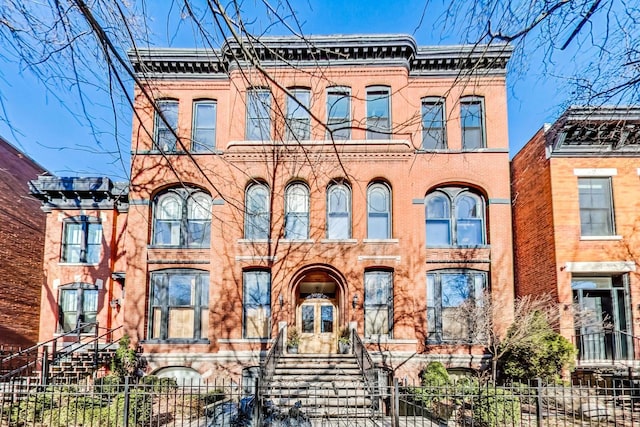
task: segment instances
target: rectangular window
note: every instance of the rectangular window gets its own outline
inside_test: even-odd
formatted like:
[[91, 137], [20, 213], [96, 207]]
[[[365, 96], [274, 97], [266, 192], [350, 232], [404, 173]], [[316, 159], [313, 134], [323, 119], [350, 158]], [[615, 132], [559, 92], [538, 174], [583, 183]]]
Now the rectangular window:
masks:
[[151, 298], [150, 329], [149, 338], [160, 340], [198, 340], [207, 339], [209, 279], [209, 274], [205, 272], [182, 270], [170, 270], [161, 272], [155, 272], [151, 274]]
[[344, 140], [350, 139], [351, 135], [351, 111], [350, 92], [348, 88], [329, 88], [327, 94], [327, 139]]
[[422, 101], [422, 149], [441, 149], [446, 148], [445, 141], [444, 103], [441, 98], [424, 98]]
[[271, 94], [269, 90], [265, 89], [248, 89], [246, 103], [247, 107], [246, 126], [246, 140], [271, 140], [271, 120], [270, 116], [271, 108]]
[[271, 279], [269, 271], [244, 271], [243, 276], [244, 291], [243, 294], [243, 320], [244, 338], [270, 338], [271, 302]]
[[376, 87], [367, 88], [366, 98], [367, 112], [366, 124], [367, 130], [367, 139], [379, 140], [390, 139], [391, 125], [390, 108], [391, 99], [389, 87]]
[[484, 139], [483, 106], [482, 98], [472, 97], [461, 100], [461, 107], [462, 149], [469, 150], [487, 147], [486, 146]]
[[[74, 330], [82, 324], [95, 323], [97, 318], [98, 298], [98, 290], [94, 289], [84, 289], [80, 287], [61, 289], [59, 300], [59, 332], [69, 332]], [[95, 326], [83, 328], [82, 333], [91, 333], [95, 332]]]
[[61, 261], [68, 263], [76, 263], [97, 264], [100, 260], [100, 254], [102, 243], [102, 228], [97, 219], [88, 218], [83, 216], [66, 220], [64, 226]]
[[192, 152], [211, 152], [215, 149], [216, 135], [216, 112], [217, 106], [215, 101], [210, 100], [206, 101], [194, 101], [193, 108], [192, 142], [191, 149]]
[[156, 112], [155, 119], [155, 136], [156, 148], [164, 152], [177, 152], [177, 143], [176, 134], [178, 126], [178, 101], [172, 100], [162, 100], [157, 102], [157, 108], [162, 114], [162, 116]]
[[611, 188], [611, 178], [608, 177], [600, 178], [578, 178], [579, 200], [581, 231], [581, 236], [611, 236], [615, 234], [613, 207]]
[[308, 110], [310, 106], [310, 91], [306, 89], [290, 89], [293, 98], [288, 95], [287, 100], [286, 121], [285, 119], [286, 140], [310, 140], [310, 127], [311, 129], [310, 115]]
[[474, 320], [473, 318], [475, 311], [470, 308], [469, 304], [475, 306], [480, 304], [483, 291], [486, 286], [486, 273], [471, 271], [448, 271], [427, 273], [427, 325], [428, 335], [427, 339], [429, 343], [440, 343], [444, 342], [457, 343], [474, 343], [483, 331], [473, 331]]
[[365, 274], [365, 300], [364, 304], [365, 314], [365, 337], [369, 338], [377, 336], [390, 336], [393, 315], [392, 310], [393, 293], [392, 284], [392, 272], [386, 271], [367, 271]]

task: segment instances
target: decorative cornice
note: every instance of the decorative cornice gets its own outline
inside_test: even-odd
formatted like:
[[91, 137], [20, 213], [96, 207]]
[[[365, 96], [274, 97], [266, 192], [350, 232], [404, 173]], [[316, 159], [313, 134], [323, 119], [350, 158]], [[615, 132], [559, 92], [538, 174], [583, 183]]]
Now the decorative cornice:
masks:
[[341, 35], [300, 37], [264, 37], [252, 39], [226, 40], [219, 49], [150, 48], [131, 50], [128, 54], [136, 74], [142, 78], [169, 79], [226, 79], [231, 70], [248, 68], [258, 65], [265, 67], [315, 67], [338, 66], [397, 66], [405, 68], [413, 76], [455, 76], [463, 74], [504, 75], [513, 49], [509, 44], [434, 46], [418, 46], [414, 38], [409, 35], [381, 35]]
[[129, 188], [128, 183], [111, 181], [108, 177], [93, 177], [87, 178], [73, 177], [39, 176], [37, 180], [29, 181], [30, 194], [42, 201], [42, 209], [46, 212], [56, 209], [117, 209], [125, 212], [128, 208], [128, 198]]
[[567, 157], [636, 156], [640, 156], [640, 106], [605, 106], [601, 107], [573, 106], [568, 108], [558, 120], [546, 130], [545, 135], [547, 150], [550, 156]]

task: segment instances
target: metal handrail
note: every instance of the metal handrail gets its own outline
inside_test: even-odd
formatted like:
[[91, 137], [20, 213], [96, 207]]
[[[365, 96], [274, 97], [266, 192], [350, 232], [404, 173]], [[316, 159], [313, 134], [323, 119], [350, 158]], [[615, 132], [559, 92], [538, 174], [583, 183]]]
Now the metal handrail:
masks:
[[381, 396], [377, 391], [378, 387], [378, 380], [377, 371], [372, 359], [363, 342], [357, 333], [357, 329], [352, 329], [351, 334], [351, 342], [353, 343], [352, 350], [355, 356], [362, 375], [374, 406], [371, 410], [375, 410], [378, 403], [376, 400], [376, 396]]
[[260, 377], [262, 384], [266, 384], [271, 381], [272, 378], [275, 371], [275, 368], [279, 360], [283, 353], [284, 347], [284, 334], [285, 328], [279, 330], [278, 334], [272, 346], [264, 360], [261, 367], [261, 373]]
[[[21, 356], [27, 358], [27, 362], [10, 371], [0, 375], [0, 381], [11, 378], [24, 371], [35, 366], [39, 363], [41, 364], [41, 370], [40, 374], [43, 381], [48, 375], [48, 369], [49, 365], [78, 350], [93, 344], [94, 360], [94, 365], [97, 369], [98, 348], [99, 340], [123, 327], [121, 326], [112, 329], [102, 328], [107, 330], [104, 334], [98, 335], [100, 329], [99, 325], [96, 321], [95, 323], [78, 323], [78, 325], [74, 330], [64, 333], [46, 341], [6, 357], [0, 360], [0, 368], [9, 362]], [[95, 326], [95, 336], [78, 346], [74, 346], [72, 350], [57, 352], [57, 341], [65, 337], [77, 334], [79, 343], [80, 342], [82, 331], [91, 326]], [[48, 351], [50, 344], [52, 348], [51, 355]]]
[[[604, 359], [610, 360], [612, 364], [620, 360], [629, 360], [635, 358], [635, 352], [639, 347], [640, 341], [640, 337], [634, 335], [628, 332], [614, 329], [604, 329], [601, 331], [582, 334], [576, 333], [573, 337], [574, 345], [578, 346], [578, 360], [582, 361], [597, 360], [603, 360], [599, 358], [588, 357], [590, 352], [604, 351]], [[608, 337], [611, 339], [610, 347], [611, 351], [609, 359], [606, 353], [606, 342], [601, 350], [600, 344], [587, 342], [588, 338], [605, 339]], [[619, 352], [621, 343], [626, 339], [631, 341], [626, 358], [621, 358]]]

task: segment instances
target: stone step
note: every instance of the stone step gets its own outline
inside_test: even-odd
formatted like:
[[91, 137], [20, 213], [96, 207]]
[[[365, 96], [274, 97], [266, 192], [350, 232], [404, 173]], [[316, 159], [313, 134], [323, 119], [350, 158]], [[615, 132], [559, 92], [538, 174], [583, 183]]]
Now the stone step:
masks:
[[345, 388], [343, 387], [322, 388], [297, 386], [279, 388], [276, 386], [275, 386], [264, 389], [263, 395], [281, 398], [310, 397], [341, 397], [347, 399], [347, 400], [354, 397], [364, 397], [368, 396], [365, 386]]
[[270, 400], [273, 404], [279, 407], [287, 406], [292, 407], [299, 402], [301, 410], [304, 412], [314, 409], [342, 409], [343, 413], [358, 408], [371, 408], [373, 404], [370, 398], [361, 396], [346, 398], [348, 397], [320, 397], [316, 396], [310, 397], [291, 397], [265, 396], [265, 400]]

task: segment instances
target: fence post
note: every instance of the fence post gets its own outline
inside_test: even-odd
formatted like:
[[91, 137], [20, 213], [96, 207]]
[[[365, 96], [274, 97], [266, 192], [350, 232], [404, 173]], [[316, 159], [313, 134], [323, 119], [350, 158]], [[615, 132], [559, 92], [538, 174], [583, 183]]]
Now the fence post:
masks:
[[394, 377], [393, 381], [392, 394], [392, 409], [391, 407], [392, 413], [392, 425], [395, 427], [399, 427], [400, 424], [399, 419], [399, 388], [398, 379]]
[[543, 408], [542, 407], [542, 382], [541, 378], [536, 378], [536, 417], [537, 427], [542, 427], [543, 420], [542, 413]]
[[130, 394], [129, 386], [130, 382], [130, 377], [125, 375], [124, 394], [123, 417], [123, 427], [129, 427], [129, 414]]
[[46, 386], [48, 382], [49, 370], [48, 349], [46, 345], [44, 345], [42, 351], [42, 355], [41, 374], [40, 372], [41, 377], [40, 380], [42, 385]]

